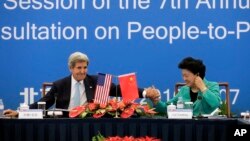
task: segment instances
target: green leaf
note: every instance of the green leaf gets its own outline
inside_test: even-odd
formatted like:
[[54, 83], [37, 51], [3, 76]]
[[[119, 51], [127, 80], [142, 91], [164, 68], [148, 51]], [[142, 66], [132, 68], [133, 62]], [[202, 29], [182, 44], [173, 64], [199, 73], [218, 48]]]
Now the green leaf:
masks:
[[99, 132], [98, 131], [98, 135], [92, 137], [92, 141], [105, 141], [105, 137]]
[[80, 114], [80, 118], [85, 118], [86, 117], [88, 113], [86, 112], [84, 112]]
[[99, 109], [95, 112], [98, 114], [101, 113], [102, 114], [106, 112], [106, 110], [104, 109]]
[[92, 141], [97, 141], [97, 140], [96, 136], [93, 136], [92, 139]]

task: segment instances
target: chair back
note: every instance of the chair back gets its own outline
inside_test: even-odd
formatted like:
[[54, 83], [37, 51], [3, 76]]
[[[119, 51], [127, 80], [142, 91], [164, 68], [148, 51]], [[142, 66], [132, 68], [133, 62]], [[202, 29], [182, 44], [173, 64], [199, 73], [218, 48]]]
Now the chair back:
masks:
[[[226, 102], [226, 113], [227, 117], [231, 117], [230, 102], [230, 91], [228, 82], [218, 82], [218, 84], [220, 88], [223, 87], [225, 88]], [[178, 92], [180, 87], [185, 86], [186, 84], [182, 82], [177, 82], [175, 85], [175, 96]]]
[[43, 98], [46, 94], [46, 89], [52, 86], [54, 84], [50, 82], [44, 82], [42, 85], [42, 96]]

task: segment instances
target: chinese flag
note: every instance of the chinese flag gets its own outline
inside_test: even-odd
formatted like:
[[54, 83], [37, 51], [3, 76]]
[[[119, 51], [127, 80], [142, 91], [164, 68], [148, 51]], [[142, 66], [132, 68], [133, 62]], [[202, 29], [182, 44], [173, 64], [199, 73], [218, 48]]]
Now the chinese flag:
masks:
[[131, 101], [137, 99], [135, 98], [139, 98], [136, 77], [135, 73], [131, 73], [127, 74], [118, 76], [121, 90], [122, 96], [124, 101]]

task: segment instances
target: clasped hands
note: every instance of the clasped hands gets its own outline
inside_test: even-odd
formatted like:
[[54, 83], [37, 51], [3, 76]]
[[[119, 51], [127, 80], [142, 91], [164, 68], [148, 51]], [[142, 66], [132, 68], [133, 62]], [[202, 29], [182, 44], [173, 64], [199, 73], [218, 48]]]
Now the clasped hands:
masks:
[[152, 86], [153, 87], [149, 87], [145, 89], [146, 93], [146, 98], [148, 98], [155, 104], [157, 104], [159, 101], [161, 97], [160, 91], [154, 87]]

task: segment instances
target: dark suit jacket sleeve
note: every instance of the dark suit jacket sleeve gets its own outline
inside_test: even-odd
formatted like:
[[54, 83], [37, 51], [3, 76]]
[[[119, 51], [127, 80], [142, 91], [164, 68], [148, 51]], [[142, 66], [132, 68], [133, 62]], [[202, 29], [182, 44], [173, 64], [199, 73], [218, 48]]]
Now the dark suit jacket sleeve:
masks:
[[[56, 108], [58, 108], [67, 109], [69, 104], [70, 99], [71, 85], [71, 76], [67, 76], [69, 77], [66, 77], [57, 81], [53, 82], [53, 84], [49, 92], [43, 97], [38, 101], [42, 101], [46, 102], [46, 109], [50, 108], [55, 102], [55, 96], [57, 99], [56, 104]], [[30, 105], [31, 110], [32, 109], [36, 109], [37, 107], [37, 102], [36, 102]]]
[[37, 109], [38, 105], [37, 106], [37, 102], [42, 101], [46, 102], [46, 109], [47, 109], [53, 105], [55, 100], [55, 96], [54, 96], [57, 90], [57, 89], [54, 83], [53, 84], [53, 85], [48, 93], [38, 101], [28, 106], [30, 106], [30, 109]]

